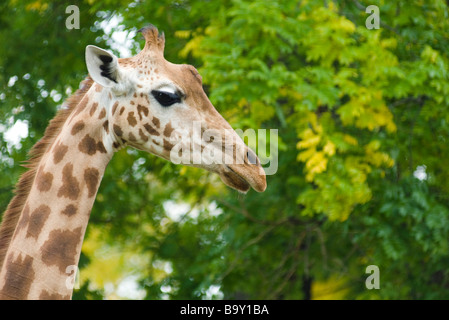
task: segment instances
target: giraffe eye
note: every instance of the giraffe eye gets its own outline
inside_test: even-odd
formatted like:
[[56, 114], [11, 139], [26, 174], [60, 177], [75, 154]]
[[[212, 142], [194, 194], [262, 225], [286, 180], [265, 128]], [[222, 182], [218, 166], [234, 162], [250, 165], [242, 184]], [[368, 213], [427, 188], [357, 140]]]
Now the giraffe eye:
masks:
[[181, 101], [181, 96], [176, 93], [174, 93], [163, 91], [152, 90], [151, 92], [154, 97], [162, 106], [167, 107], [168, 107], [176, 103], [180, 103]]

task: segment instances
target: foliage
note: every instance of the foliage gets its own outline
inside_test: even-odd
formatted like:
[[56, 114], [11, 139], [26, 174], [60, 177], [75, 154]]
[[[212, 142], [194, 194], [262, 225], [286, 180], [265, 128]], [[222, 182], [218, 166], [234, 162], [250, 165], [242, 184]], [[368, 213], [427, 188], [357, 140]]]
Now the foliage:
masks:
[[[0, 40], [3, 44], [0, 59], [0, 153], [0, 208], [5, 208], [12, 194], [12, 187], [22, 170], [17, 165], [26, 158], [26, 152], [42, 135], [45, 127], [64, 98], [74, 91], [86, 73], [83, 56], [85, 45], [111, 46], [111, 34], [103, 34], [100, 22], [118, 15], [123, 19], [118, 29], [137, 30], [150, 21], [166, 33], [166, 59], [176, 63], [191, 63], [198, 67], [211, 101], [234, 128], [279, 129], [279, 161], [277, 173], [268, 177], [268, 187], [263, 195], [252, 192], [242, 195], [228, 189], [216, 177], [201, 170], [174, 165], [135, 150], [124, 150], [115, 155], [106, 172], [93, 210], [82, 260], [87, 278], [75, 298], [97, 298], [105, 293], [100, 285], [114, 280], [115, 286], [130, 273], [136, 276], [146, 298], [194, 299], [209, 298], [292, 299], [326, 298], [371, 299], [448, 299], [449, 186], [449, 172], [443, 158], [448, 154], [449, 112], [449, 23], [447, 2], [440, 0], [411, 2], [374, 0], [369, 3], [380, 7], [381, 29], [366, 29], [366, 4], [359, 1], [253, 1], [243, 0], [209, 1], [186, 0], [180, 1], [71, 1], [81, 9], [81, 30], [65, 30], [65, 4], [54, 1], [9, 1], [0, 4]], [[6, 131], [19, 120], [26, 121], [29, 135], [14, 147], [4, 139]], [[373, 264], [380, 267], [380, 290], [367, 290], [365, 268]], [[137, 35], [131, 48], [134, 54], [142, 44]], [[105, 272], [92, 273], [97, 262]]]

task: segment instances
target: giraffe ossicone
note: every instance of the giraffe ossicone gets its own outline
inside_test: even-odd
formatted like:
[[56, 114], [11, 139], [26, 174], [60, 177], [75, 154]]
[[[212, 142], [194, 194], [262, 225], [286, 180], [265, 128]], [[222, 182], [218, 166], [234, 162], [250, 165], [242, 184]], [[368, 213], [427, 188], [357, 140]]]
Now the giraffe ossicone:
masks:
[[224, 183], [241, 192], [247, 192], [251, 187], [260, 193], [266, 189], [265, 173], [257, 157], [213, 106], [203, 90], [201, 77], [193, 66], [169, 63], [164, 57], [165, 36], [151, 25], [140, 30], [145, 39], [145, 48], [133, 57], [120, 59], [106, 50], [93, 46], [86, 46], [86, 63], [89, 75], [80, 88], [65, 104], [48, 126], [43, 138], [31, 149], [28, 170], [18, 182], [15, 195], [4, 214], [0, 231], [0, 299], [71, 299], [72, 289], [67, 284], [67, 267], [77, 265], [85, 232], [93, 204], [104, 172], [115, 151], [127, 146], [143, 150], [170, 161], [200, 167], [218, 174]]

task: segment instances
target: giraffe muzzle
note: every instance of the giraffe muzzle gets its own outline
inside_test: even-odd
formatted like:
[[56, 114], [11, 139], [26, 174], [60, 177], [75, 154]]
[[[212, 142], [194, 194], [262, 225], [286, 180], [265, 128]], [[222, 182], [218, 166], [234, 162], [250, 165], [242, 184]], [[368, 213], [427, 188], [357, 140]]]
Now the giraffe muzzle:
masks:
[[245, 159], [243, 164], [224, 164], [218, 173], [225, 184], [241, 192], [246, 193], [251, 187], [258, 192], [264, 192], [267, 186], [265, 173], [258, 158], [252, 150], [248, 148], [247, 150]]

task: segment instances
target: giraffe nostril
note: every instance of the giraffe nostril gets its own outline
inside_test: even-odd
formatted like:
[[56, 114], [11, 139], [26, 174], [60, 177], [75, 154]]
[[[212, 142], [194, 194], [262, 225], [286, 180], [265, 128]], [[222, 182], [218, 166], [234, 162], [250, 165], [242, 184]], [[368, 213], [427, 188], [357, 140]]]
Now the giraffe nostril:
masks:
[[249, 164], [253, 164], [260, 165], [259, 160], [255, 153], [250, 149], [248, 147], [247, 154], [247, 159]]

